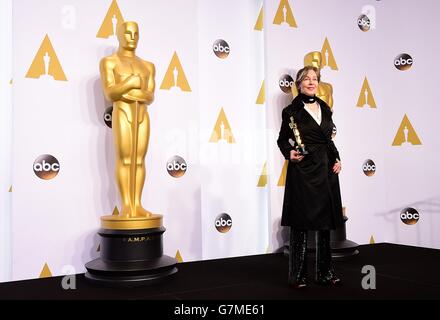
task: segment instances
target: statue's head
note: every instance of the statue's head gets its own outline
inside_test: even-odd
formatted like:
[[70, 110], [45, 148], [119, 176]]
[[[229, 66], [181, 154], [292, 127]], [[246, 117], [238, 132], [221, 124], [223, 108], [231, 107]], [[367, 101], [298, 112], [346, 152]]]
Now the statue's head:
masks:
[[123, 23], [118, 27], [117, 32], [117, 37], [119, 42], [119, 46], [124, 49], [128, 50], [133, 51], [137, 48], [137, 44], [139, 39], [139, 33], [138, 24], [135, 22], [129, 21]]
[[321, 69], [322, 59], [322, 57], [321, 52], [317, 51], [313, 51], [305, 55], [304, 60], [304, 66], [311, 66]]

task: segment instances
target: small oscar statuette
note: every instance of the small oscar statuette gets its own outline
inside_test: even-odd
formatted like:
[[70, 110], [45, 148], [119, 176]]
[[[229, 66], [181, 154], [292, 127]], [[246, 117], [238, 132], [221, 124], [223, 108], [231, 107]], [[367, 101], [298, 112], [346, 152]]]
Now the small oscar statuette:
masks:
[[305, 148], [305, 146], [302, 141], [297, 125], [294, 120], [293, 116], [291, 116], [290, 119], [289, 127], [293, 130], [294, 135], [296, 144], [295, 148], [300, 154], [301, 155], [306, 155], [309, 153]]

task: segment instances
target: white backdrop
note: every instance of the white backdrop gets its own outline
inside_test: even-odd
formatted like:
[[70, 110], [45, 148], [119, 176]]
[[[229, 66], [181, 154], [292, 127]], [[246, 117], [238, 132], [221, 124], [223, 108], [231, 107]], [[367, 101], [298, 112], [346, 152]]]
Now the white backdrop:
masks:
[[12, 74], [12, 0], [2, 0], [0, 3], [0, 98], [0, 193], [0, 281], [5, 281], [10, 279], [11, 275], [11, 239], [10, 218], [11, 195], [10, 191], [11, 183], [11, 158], [12, 124], [11, 84]]
[[[266, 0], [265, 7], [266, 64], [268, 91], [268, 128], [278, 133], [281, 111], [290, 101], [293, 96], [282, 93], [277, 80], [284, 74], [290, 74], [294, 78], [298, 69], [302, 67], [305, 54], [312, 51], [321, 51], [327, 38], [337, 65], [337, 71], [325, 66], [322, 71], [322, 81], [332, 83], [334, 94], [334, 121], [338, 130], [335, 141], [341, 155], [343, 166], [340, 176], [343, 205], [346, 209], [348, 238], [358, 243], [389, 242], [428, 247], [440, 248], [440, 237], [437, 231], [440, 226], [440, 200], [438, 184], [440, 176], [440, 168], [436, 164], [439, 153], [440, 137], [436, 132], [438, 109], [435, 103], [436, 81], [431, 78], [439, 69], [435, 62], [440, 45], [435, 34], [434, 19], [427, 18], [440, 9], [438, 1], [346, 1], [341, 0], [325, 1], [288, 1], [298, 28], [273, 23], [280, 1]], [[271, 181], [271, 231], [272, 249], [278, 248], [283, 242], [279, 226], [284, 188], [276, 186], [284, 163], [276, 145], [276, 136], [269, 135], [270, 157], [269, 166]], [[406, 113], [422, 145], [405, 143], [400, 146], [391, 146]], [[377, 108], [356, 106], [366, 76]], [[404, 224], [400, 219], [400, 211], [407, 207], [415, 208], [420, 214], [419, 222], [414, 225]], [[412, 67], [404, 72], [394, 67], [394, 59], [402, 53], [408, 53], [414, 60]], [[357, 24], [358, 16], [367, 12], [373, 24], [368, 32], [361, 31]], [[363, 173], [362, 166], [366, 159], [372, 159], [376, 165], [376, 173], [369, 177]]]
[[[150, 146], [147, 156], [147, 179], [143, 196], [144, 206], [150, 211], [163, 214], [166, 231], [164, 238], [164, 253], [187, 261], [266, 252], [268, 246], [267, 225], [267, 210], [265, 191], [257, 187], [264, 159], [264, 109], [254, 103], [263, 78], [262, 34], [254, 35], [253, 25], [262, 3], [249, 0], [236, 7], [235, 18], [230, 26], [222, 18], [231, 18], [227, 13], [233, 2], [228, 1], [213, 7], [213, 3], [193, 1], [169, 1], [158, 3], [154, 1], [76, 1], [74, 5], [67, 1], [49, 0], [36, 2], [14, 1], [14, 70], [17, 80], [14, 86], [14, 157], [13, 228], [13, 280], [39, 276], [45, 265], [52, 275], [61, 274], [66, 265], [74, 266], [76, 272], [84, 272], [84, 263], [97, 256], [99, 217], [112, 212], [119, 203], [114, 177], [113, 143], [110, 130], [103, 122], [103, 112], [110, 104], [104, 100], [99, 79], [98, 65], [101, 58], [113, 52], [117, 43], [114, 38], [98, 38], [112, 32], [111, 20], [105, 20], [106, 16], [138, 21], [140, 29], [140, 39], [137, 55], [156, 64], [156, 99], [149, 109], [151, 124]], [[47, 33], [67, 81], [59, 81], [33, 73], [34, 59], [39, 61], [41, 73], [44, 68], [43, 60], [44, 50], [35, 58]], [[51, 180], [41, 180], [32, 171], [33, 161], [42, 154], [50, 154], [60, 162], [59, 174]], [[210, 142], [222, 107], [235, 140], [234, 145], [223, 141]], [[173, 178], [166, 170], [167, 161], [175, 155], [184, 158], [189, 168], [181, 178]], [[223, 38], [231, 47], [230, 57], [219, 59], [213, 52], [213, 43]], [[229, 232], [221, 233], [215, 228], [216, 218], [224, 212], [231, 217], [233, 225]], [[177, 63], [180, 88], [168, 86], [174, 64], [169, 68], [172, 62]], [[49, 75], [56, 67], [55, 54], [51, 52]], [[260, 137], [251, 134], [260, 128]]]
[[[8, 216], [12, 214], [12, 280], [39, 277], [44, 267], [43, 275], [62, 275], [66, 266], [73, 266], [76, 272], [84, 272], [84, 263], [97, 257], [99, 217], [110, 213], [120, 204], [114, 178], [113, 142], [110, 130], [103, 121], [104, 110], [111, 105], [103, 99], [98, 67], [101, 58], [112, 53], [118, 44], [114, 37], [102, 38], [112, 31], [111, 17], [137, 21], [140, 28], [139, 56], [156, 65], [156, 100], [150, 107], [151, 137], [147, 160], [147, 177], [143, 198], [146, 209], [164, 215], [164, 253], [188, 261], [254, 254], [276, 251], [283, 245], [285, 234], [279, 224], [284, 187], [278, 186], [284, 161], [276, 145], [282, 108], [291, 102], [292, 96], [280, 90], [279, 79], [284, 74], [296, 75], [306, 53], [322, 50], [326, 38], [338, 70], [325, 67], [322, 71], [323, 81], [333, 84], [334, 118], [338, 131], [335, 141], [342, 156], [341, 191], [348, 219], [347, 228], [348, 238], [361, 244], [377, 241], [440, 248], [440, 237], [436, 231], [440, 225], [438, 185], [440, 170], [436, 164], [440, 137], [435, 130], [437, 112], [435, 103], [436, 81], [431, 79], [438, 69], [435, 57], [439, 49], [433, 18], [440, 6], [435, 0], [425, 0], [422, 5], [414, 1], [270, 0], [260, 0], [232, 1], [208, 1], [74, 0], [15, 0], [13, 18], [13, 128], [2, 125], [2, 159], [8, 159], [7, 147], [13, 133], [12, 212], [8, 206], [10, 181], [6, 177], [1, 183], [3, 233], [2, 274], [8, 280]], [[60, 162], [60, 172], [51, 180], [40, 179], [34, 174], [33, 163], [42, 154], [50, 154]], [[181, 178], [173, 178], [166, 170], [167, 160], [180, 155], [189, 167]], [[415, 133], [422, 144], [392, 145], [396, 135], [404, 137], [401, 124], [405, 114], [412, 125], [408, 139], [414, 142]], [[37, 56], [46, 34], [52, 46], [49, 76], [38, 77], [44, 68], [43, 55]], [[366, 77], [376, 106], [356, 106]], [[415, 208], [421, 216], [416, 224], [408, 225], [401, 221], [400, 212], [407, 207]], [[411, 54], [413, 66], [404, 72], [394, 67], [394, 58], [403, 53]], [[218, 39], [228, 43], [229, 54], [219, 58], [212, 50]], [[219, 232], [214, 225], [221, 214], [231, 219], [229, 232]], [[367, 13], [372, 23], [370, 30], [363, 32], [356, 24], [361, 13]], [[366, 159], [372, 159], [377, 167], [373, 176], [366, 176], [361, 169]], [[179, 87], [168, 87], [174, 66], [177, 62]], [[2, 71], [1, 90], [7, 90], [10, 76]], [[10, 164], [2, 161], [2, 173], [11, 174]], [[2, 122], [12, 113], [2, 108]]]
[[[253, 30], [255, 20], [262, 5], [261, 1], [248, 1], [229, 2], [199, 1], [199, 57], [200, 91], [199, 95], [201, 142], [201, 161], [202, 221], [203, 259], [250, 254], [265, 253], [268, 245], [267, 212], [267, 188], [261, 188], [257, 186], [265, 160], [265, 141], [264, 136], [265, 112], [264, 107], [255, 103], [264, 77], [263, 62], [263, 34]], [[229, 123], [230, 133], [234, 139], [234, 144], [223, 141], [212, 143], [210, 138], [222, 108]], [[219, 233], [214, 227], [215, 218], [222, 213], [226, 213], [231, 217], [232, 227], [228, 233]], [[230, 50], [229, 56], [223, 60], [212, 54], [213, 40], [222, 39], [228, 43]]]

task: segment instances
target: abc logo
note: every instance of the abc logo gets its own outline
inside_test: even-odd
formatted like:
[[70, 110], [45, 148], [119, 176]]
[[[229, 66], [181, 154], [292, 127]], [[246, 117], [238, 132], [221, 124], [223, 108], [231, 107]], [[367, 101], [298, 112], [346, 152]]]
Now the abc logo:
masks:
[[170, 175], [175, 178], [178, 178], [184, 175], [187, 169], [187, 164], [184, 159], [179, 156], [174, 156], [168, 160], [167, 165], [167, 170]]
[[54, 178], [58, 173], [60, 169], [60, 165], [57, 159], [51, 155], [47, 154], [46, 154], [39, 156], [34, 162], [33, 167], [34, 173], [40, 178], [45, 180], [49, 180]]
[[112, 114], [113, 108], [112, 106], [107, 108], [106, 109], [103, 116], [104, 121], [106, 125], [110, 128], [112, 128]]
[[227, 42], [221, 39], [219, 39], [215, 41], [213, 45], [213, 51], [217, 57], [223, 59], [227, 58], [230, 52], [230, 48]]
[[227, 232], [231, 229], [232, 225], [232, 221], [231, 217], [227, 214], [225, 213], [223, 213], [218, 216], [217, 217], [215, 221], [215, 226], [218, 231], [222, 233], [226, 233]]
[[365, 175], [369, 177], [374, 175], [376, 171], [376, 166], [374, 162], [370, 159], [367, 159], [363, 164], [363, 165], [362, 169]]
[[413, 208], [408, 207], [403, 209], [400, 214], [400, 218], [402, 222], [408, 225], [413, 225], [417, 223], [420, 217], [418, 211]]
[[371, 25], [370, 23], [370, 19], [364, 14], [363, 14], [358, 18], [357, 22], [358, 26], [361, 30], [365, 32], [369, 30], [370, 30]]
[[279, 86], [281, 90], [285, 93], [291, 93], [291, 89], [294, 85], [294, 82], [291, 76], [287, 74], [285, 74], [281, 76], [279, 80]]
[[412, 65], [413, 64], [413, 60], [411, 56], [407, 54], [404, 53], [397, 56], [394, 61], [394, 64], [396, 68], [402, 71], [409, 69]]

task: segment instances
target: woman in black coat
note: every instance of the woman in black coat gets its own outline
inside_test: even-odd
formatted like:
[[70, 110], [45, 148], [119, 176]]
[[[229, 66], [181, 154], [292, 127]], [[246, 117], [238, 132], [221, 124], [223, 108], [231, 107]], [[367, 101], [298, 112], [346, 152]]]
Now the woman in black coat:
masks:
[[[297, 72], [296, 83], [299, 94], [282, 112], [282, 123], [277, 143], [285, 159], [289, 160], [287, 171], [281, 226], [291, 226], [289, 250], [289, 284], [296, 288], [304, 288], [307, 284], [307, 230], [317, 230], [316, 275], [316, 282], [323, 285], [340, 284], [341, 280], [336, 276], [333, 269], [330, 242], [330, 230], [340, 227], [343, 222], [342, 208], [338, 174], [341, 169], [340, 156], [331, 137], [334, 125], [332, 119], [332, 111], [326, 103], [315, 96], [320, 80], [319, 69], [311, 66], [307, 66]], [[302, 141], [308, 154], [303, 155], [298, 151], [294, 133], [292, 129], [292, 117], [297, 126]]]

